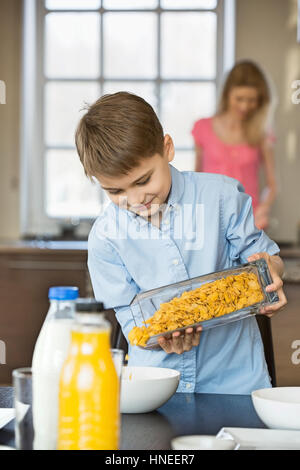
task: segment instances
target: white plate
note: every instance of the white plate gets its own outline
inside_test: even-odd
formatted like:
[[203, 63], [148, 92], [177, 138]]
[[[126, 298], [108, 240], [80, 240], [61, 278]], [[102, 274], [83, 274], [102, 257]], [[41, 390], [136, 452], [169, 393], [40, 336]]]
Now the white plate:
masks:
[[15, 416], [15, 409], [13, 408], [0, 408], [0, 429], [10, 422]]
[[240, 450], [250, 449], [255, 450], [286, 450], [284, 449], [293, 450], [300, 450], [300, 431], [281, 430], [254, 428], [229, 428], [223, 427], [218, 433], [216, 437], [223, 439], [233, 439], [240, 444]]
[[189, 435], [185, 436], [179, 436], [171, 440], [171, 448], [174, 450], [237, 450], [240, 446], [234, 440], [230, 439], [220, 439], [215, 436], [209, 435]]

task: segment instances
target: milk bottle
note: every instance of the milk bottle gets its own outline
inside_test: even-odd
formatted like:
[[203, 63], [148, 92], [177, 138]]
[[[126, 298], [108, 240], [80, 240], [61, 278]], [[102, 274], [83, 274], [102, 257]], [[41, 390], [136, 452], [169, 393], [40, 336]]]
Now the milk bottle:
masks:
[[33, 421], [35, 437], [34, 438], [34, 450], [55, 450], [57, 446], [58, 404], [59, 382], [61, 369], [66, 357], [69, 347], [71, 335], [71, 330], [75, 316], [75, 302], [78, 297], [78, 287], [51, 287], [49, 290], [50, 307], [44, 323], [42, 327], [35, 346], [32, 363], [33, 381]]

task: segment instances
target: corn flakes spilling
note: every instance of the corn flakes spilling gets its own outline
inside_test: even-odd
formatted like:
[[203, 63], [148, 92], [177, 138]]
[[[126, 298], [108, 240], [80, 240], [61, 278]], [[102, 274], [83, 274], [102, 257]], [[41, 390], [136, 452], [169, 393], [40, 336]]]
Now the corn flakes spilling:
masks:
[[143, 323], [148, 326], [134, 327], [129, 334], [129, 340], [131, 344], [144, 347], [151, 336], [187, 326], [216, 317], [224, 315], [249, 306], [262, 301], [264, 297], [257, 276], [253, 273], [243, 273], [236, 275], [231, 275], [226, 277], [203, 285], [196, 289], [184, 292], [180, 297], [175, 297], [170, 301], [166, 303], [162, 303], [154, 315]]

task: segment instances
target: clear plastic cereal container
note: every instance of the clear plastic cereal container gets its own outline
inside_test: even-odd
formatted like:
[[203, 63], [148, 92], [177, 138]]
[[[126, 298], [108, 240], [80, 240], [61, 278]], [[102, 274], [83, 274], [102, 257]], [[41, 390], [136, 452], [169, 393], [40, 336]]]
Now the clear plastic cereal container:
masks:
[[168, 338], [176, 331], [183, 331], [187, 328], [201, 326], [203, 330], [216, 327], [260, 313], [261, 307], [278, 302], [279, 298], [276, 292], [266, 292], [266, 286], [273, 282], [267, 264], [263, 258], [253, 262], [204, 275], [140, 293], [134, 297], [130, 305], [132, 314], [136, 325], [129, 334], [130, 343], [146, 349], [159, 348], [158, 339], [162, 335]]

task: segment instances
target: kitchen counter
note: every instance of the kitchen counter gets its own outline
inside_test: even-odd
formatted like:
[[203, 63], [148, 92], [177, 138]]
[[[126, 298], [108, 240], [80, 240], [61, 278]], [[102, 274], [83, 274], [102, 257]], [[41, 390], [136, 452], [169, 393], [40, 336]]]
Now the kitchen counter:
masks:
[[22, 240], [0, 240], [0, 253], [6, 253], [10, 254], [14, 253], [18, 254], [37, 254], [42, 251], [51, 253], [56, 252], [58, 253], [63, 251], [72, 252], [79, 252], [86, 253], [87, 249], [87, 241], [49, 240], [39, 240], [39, 239], [30, 241]]
[[[27, 240], [17, 239], [19, 240], [0, 239], [0, 251], [18, 251], [22, 250], [26, 251], [38, 248], [40, 249], [59, 250], [78, 250], [83, 251], [87, 250], [87, 240], [58, 240], [44, 239], [43, 237], [32, 240]], [[282, 246], [279, 242], [280, 251], [280, 255], [284, 258], [300, 258], [300, 245], [294, 244], [289, 244], [283, 243]]]
[[[73, 240], [46, 240], [37, 238], [36, 240], [10, 240], [0, 239], [0, 253], [32, 253], [40, 250], [47, 251], [56, 251], [58, 252], [63, 250], [81, 252], [86, 252], [88, 243], [87, 241]], [[280, 247], [280, 257], [287, 259], [296, 259], [300, 260], [300, 245], [292, 245], [282, 244], [284, 245]]]
[[[223, 427], [239, 427], [266, 428], [259, 418], [253, 407], [251, 397], [247, 395], [196, 394], [190, 394], [176, 393], [167, 403], [156, 411], [145, 414], [122, 414], [121, 445], [121, 450], [170, 450], [170, 440], [177, 435], [198, 434], [206, 434], [215, 435]], [[0, 431], [0, 444], [14, 447], [14, 422], [12, 421]], [[0, 408], [13, 407], [13, 389], [9, 387], [0, 387]]]
[[[17, 256], [30, 257], [37, 260], [41, 255], [47, 259], [54, 259], [55, 256], [58, 260], [61, 255], [71, 256], [74, 255], [86, 258], [87, 256], [87, 241], [57, 240], [46, 240], [38, 239], [29, 241], [23, 240], [0, 240], [0, 256]], [[294, 245], [282, 245], [280, 255], [284, 259], [285, 265], [284, 282], [300, 283], [300, 246]]]
[[284, 274], [283, 279], [285, 283], [300, 283], [300, 245], [292, 245], [290, 246], [282, 246], [280, 251], [280, 255], [284, 262], [285, 266], [285, 270]]
[[300, 246], [298, 245], [291, 245], [289, 246], [284, 246], [280, 247], [280, 256], [283, 258], [296, 258], [300, 259]]

